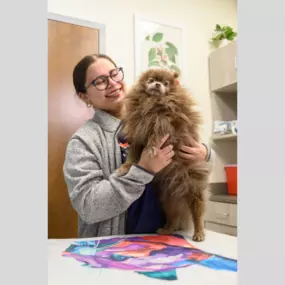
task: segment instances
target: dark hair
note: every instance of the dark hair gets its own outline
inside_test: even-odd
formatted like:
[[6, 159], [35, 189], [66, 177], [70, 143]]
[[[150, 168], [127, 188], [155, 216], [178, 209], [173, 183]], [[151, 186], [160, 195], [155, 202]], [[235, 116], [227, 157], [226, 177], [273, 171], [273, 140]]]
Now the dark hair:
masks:
[[81, 93], [85, 93], [86, 91], [85, 85], [86, 79], [86, 74], [87, 70], [91, 64], [93, 64], [97, 59], [102, 58], [106, 59], [113, 63], [116, 68], [117, 66], [113, 60], [108, 56], [103, 54], [91, 54], [93, 55], [88, 55], [84, 57], [78, 62], [73, 71], [73, 84], [77, 94], [81, 92]]

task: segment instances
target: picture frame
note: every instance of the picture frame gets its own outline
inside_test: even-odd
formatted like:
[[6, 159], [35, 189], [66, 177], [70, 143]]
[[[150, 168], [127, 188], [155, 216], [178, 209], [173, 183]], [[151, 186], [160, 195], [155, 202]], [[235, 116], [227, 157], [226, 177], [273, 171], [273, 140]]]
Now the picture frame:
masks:
[[134, 14], [134, 33], [135, 55], [135, 79], [144, 71], [150, 68], [157, 68], [162, 67], [179, 73], [181, 82], [185, 81], [186, 66], [187, 60], [185, 57], [185, 26], [169, 23], [162, 20], [154, 20], [150, 18], [139, 14]]

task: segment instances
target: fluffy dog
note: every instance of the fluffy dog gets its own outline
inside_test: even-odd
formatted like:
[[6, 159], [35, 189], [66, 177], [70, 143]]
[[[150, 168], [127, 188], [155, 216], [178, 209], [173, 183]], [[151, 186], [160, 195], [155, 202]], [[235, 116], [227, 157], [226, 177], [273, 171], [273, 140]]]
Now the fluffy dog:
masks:
[[141, 154], [144, 149], [148, 149], [150, 154], [155, 155], [152, 151], [164, 135], [171, 134], [163, 147], [172, 143], [175, 154], [171, 163], [161, 171], [155, 175], [153, 182], [158, 190], [159, 194], [166, 216], [166, 224], [164, 228], [158, 230], [157, 232], [161, 234], [170, 234], [178, 230], [188, 230], [191, 223], [191, 215], [194, 226], [194, 230], [193, 241], [204, 241], [204, 223], [203, 218], [205, 205], [204, 194], [208, 184], [209, 169], [206, 162], [195, 163], [179, 157], [177, 153], [180, 144], [189, 145], [189, 134], [194, 140], [199, 141], [199, 128], [202, 122], [202, 118], [196, 108], [196, 104], [187, 90], [177, 83], [178, 74], [169, 71], [164, 69], [149, 69], [140, 76], [138, 80], [127, 94], [125, 100], [125, 108], [122, 120], [124, 124], [123, 132], [130, 145], [128, 156], [126, 161], [118, 171], [118, 175], [122, 175], [128, 172], [131, 165], [139, 161]]

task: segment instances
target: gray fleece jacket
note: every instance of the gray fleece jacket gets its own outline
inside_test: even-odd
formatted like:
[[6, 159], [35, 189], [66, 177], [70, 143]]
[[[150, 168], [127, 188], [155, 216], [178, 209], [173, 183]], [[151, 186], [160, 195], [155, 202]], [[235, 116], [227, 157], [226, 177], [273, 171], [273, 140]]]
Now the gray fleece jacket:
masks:
[[79, 238], [83, 238], [116, 235], [121, 235], [125, 233], [125, 222], [127, 210], [132, 203], [142, 195], [146, 185], [152, 181], [153, 175], [133, 165], [127, 175], [119, 177], [115, 174], [115, 170], [121, 166], [121, 152], [117, 137], [121, 129], [121, 121], [101, 110], [96, 109], [94, 117], [88, 121], [74, 133], [67, 145], [65, 161], [63, 168], [65, 179], [72, 204], [78, 215]]

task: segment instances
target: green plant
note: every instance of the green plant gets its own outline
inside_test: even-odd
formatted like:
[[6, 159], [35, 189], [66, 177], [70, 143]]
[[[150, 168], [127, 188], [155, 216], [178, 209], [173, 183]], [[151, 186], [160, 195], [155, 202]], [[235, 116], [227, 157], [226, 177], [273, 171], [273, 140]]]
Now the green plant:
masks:
[[164, 34], [160, 32], [154, 33], [156, 34], [146, 36], [145, 40], [150, 41], [152, 45], [148, 53], [148, 67], [158, 66], [159, 67], [167, 68], [175, 72], [180, 73], [180, 69], [177, 65], [177, 57], [179, 52], [176, 46], [172, 43], [168, 41], [163, 42], [164, 36]]
[[229, 26], [220, 26], [218, 23], [214, 31], [215, 32], [213, 38], [212, 36], [212, 41], [213, 43], [224, 40], [232, 41], [236, 38], [237, 34], [237, 33], [233, 31], [233, 29]]

